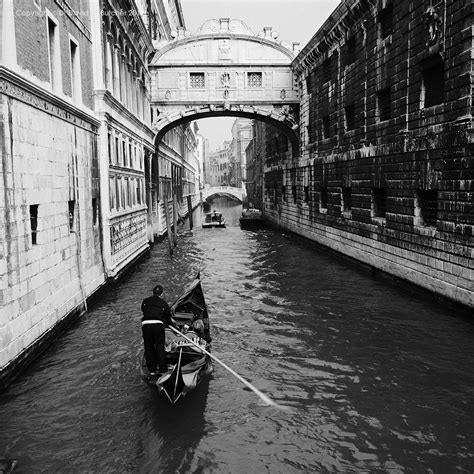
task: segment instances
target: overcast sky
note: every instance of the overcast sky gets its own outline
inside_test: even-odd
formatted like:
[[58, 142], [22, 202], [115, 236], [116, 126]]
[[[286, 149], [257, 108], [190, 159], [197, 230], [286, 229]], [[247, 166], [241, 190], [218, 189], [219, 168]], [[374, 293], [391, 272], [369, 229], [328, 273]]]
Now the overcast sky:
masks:
[[[302, 49], [341, 1], [338, 0], [191, 0], [181, 0], [186, 28], [194, 34], [206, 20], [222, 18], [240, 19], [256, 34], [269, 25], [279, 34], [278, 39], [290, 43], [299, 42]], [[203, 135], [210, 140], [211, 151], [219, 148], [224, 140], [231, 138], [230, 129], [235, 118], [211, 118], [198, 121], [198, 125]]]

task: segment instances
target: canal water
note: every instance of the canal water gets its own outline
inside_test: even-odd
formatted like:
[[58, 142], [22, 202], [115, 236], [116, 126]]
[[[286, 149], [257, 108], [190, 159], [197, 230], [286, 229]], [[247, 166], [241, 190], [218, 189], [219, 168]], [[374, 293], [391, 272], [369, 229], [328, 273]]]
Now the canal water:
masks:
[[[363, 271], [298, 237], [275, 230], [244, 231], [237, 226], [241, 207], [224, 200], [213, 205], [224, 212], [229, 224], [226, 229], [201, 229], [198, 217], [194, 231], [183, 226], [174, 256], [170, 257], [166, 240], [154, 246], [150, 256], [109, 292], [0, 397], [0, 458], [17, 458], [17, 472], [271, 473], [326, 472], [448, 473], [474, 472], [474, 321]], [[212, 325], [213, 353], [280, 405], [276, 408], [264, 405], [259, 398], [218, 365], [212, 377], [175, 406], [170, 406], [140, 380], [138, 365], [141, 354], [140, 304], [157, 282], [165, 285], [165, 298], [172, 302], [200, 269]]]

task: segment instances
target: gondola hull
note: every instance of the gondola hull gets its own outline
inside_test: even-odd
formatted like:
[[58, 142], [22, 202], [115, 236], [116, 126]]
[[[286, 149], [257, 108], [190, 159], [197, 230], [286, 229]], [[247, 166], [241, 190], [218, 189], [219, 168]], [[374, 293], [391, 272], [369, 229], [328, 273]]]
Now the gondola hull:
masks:
[[151, 376], [146, 364], [145, 357], [142, 358], [140, 370], [143, 381], [149, 385], [157, 388], [158, 392], [162, 394], [173, 404], [197, 387], [202, 379], [210, 375], [213, 370], [213, 365], [210, 357], [204, 351], [210, 352], [209, 317], [199, 277], [193, 283], [186, 288], [184, 292], [171, 307], [177, 330], [186, 336], [185, 338], [170, 328], [165, 328], [165, 347], [168, 370], [157, 377]]

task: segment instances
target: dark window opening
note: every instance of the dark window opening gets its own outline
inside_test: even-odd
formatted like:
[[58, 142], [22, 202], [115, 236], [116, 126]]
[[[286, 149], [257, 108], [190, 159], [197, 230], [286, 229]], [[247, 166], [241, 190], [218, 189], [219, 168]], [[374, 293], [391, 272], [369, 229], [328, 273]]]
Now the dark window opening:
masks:
[[440, 59], [435, 64], [425, 68], [423, 71], [424, 104], [424, 107], [428, 107], [439, 104], [444, 103], [445, 76], [444, 62]]
[[38, 209], [39, 205], [35, 204], [37, 205], [30, 205], [29, 207], [30, 215], [31, 237], [31, 241], [33, 245], [37, 245], [37, 238], [38, 216]]
[[391, 91], [390, 87], [378, 91], [377, 95], [378, 115], [380, 121], [390, 120], [391, 116]]
[[352, 207], [351, 194], [351, 188], [349, 187], [342, 187], [342, 210], [345, 212], [351, 211]]
[[312, 88], [312, 73], [310, 72], [306, 78], [306, 87], [308, 95], [311, 94]]
[[380, 39], [384, 39], [393, 33], [393, 8], [392, 4], [388, 4], [383, 10], [381, 10], [378, 16], [379, 25]]
[[286, 201], [286, 187], [284, 184], [282, 187], [282, 200], [285, 201]]
[[355, 61], [357, 52], [356, 49], [356, 39], [355, 35], [353, 35], [347, 40], [346, 45], [346, 59], [345, 64], [348, 65], [352, 64]]
[[94, 226], [97, 225], [98, 219], [98, 211], [97, 200], [96, 198], [92, 198], [92, 222]]
[[309, 202], [309, 186], [304, 186], [304, 202]]
[[345, 123], [346, 131], [352, 130], [355, 129], [355, 108], [354, 104], [350, 104], [345, 107]]
[[68, 210], [69, 228], [70, 232], [73, 232], [74, 230], [75, 207], [75, 200], [70, 200], [68, 203]]
[[325, 115], [322, 120], [323, 128], [323, 138], [329, 138], [330, 136], [330, 120], [329, 115]]
[[386, 202], [387, 192], [386, 188], [372, 188], [372, 199], [373, 199], [372, 203], [373, 217], [384, 218], [386, 217]]
[[416, 205], [420, 219], [420, 224], [426, 226], [436, 226], [437, 221], [438, 201], [438, 192], [435, 190], [417, 190], [416, 195]]
[[328, 197], [328, 191], [327, 186], [322, 186], [320, 190], [320, 209], [327, 209]]
[[58, 81], [58, 70], [56, 46], [56, 25], [49, 17], [47, 24], [48, 32], [49, 56], [50, 69], [51, 79], [51, 83], [54, 90], [59, 86]]
[[331, 80], [331, 58], [327, 58], [322, 64], [322, 71], [323, 79], [323, 83], [325, 83]]
[[292, 188], [293, 202], [296, 203], [297, 201], [297, 186], [295, 185], [293, 185]]

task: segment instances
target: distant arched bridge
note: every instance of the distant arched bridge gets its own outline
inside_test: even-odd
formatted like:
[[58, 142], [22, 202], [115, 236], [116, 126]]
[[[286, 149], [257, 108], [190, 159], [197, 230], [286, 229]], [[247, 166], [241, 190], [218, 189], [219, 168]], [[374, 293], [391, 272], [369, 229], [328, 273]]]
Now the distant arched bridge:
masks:
[[210, 186], [202, 190], [202, 197], [204, 201], [212, 197], [217, 196], [215, 197], [223, 196], [242, 202], [244, 197], [244, 192], [242, 188], [240, 188], [229, 186]]

